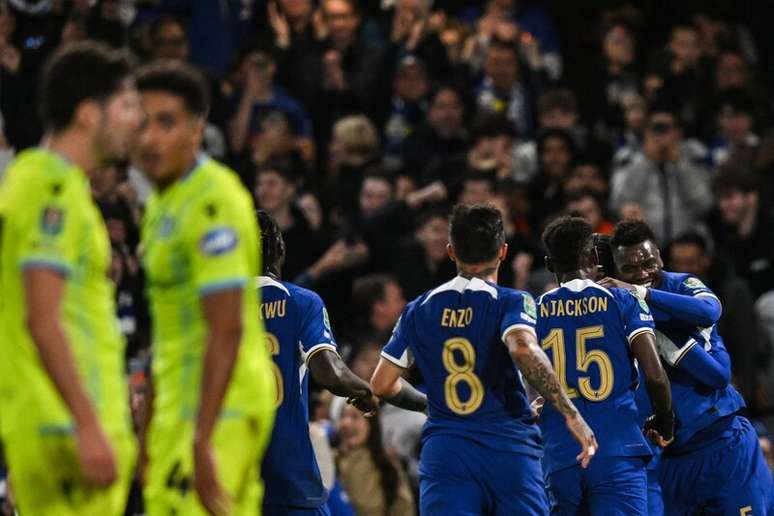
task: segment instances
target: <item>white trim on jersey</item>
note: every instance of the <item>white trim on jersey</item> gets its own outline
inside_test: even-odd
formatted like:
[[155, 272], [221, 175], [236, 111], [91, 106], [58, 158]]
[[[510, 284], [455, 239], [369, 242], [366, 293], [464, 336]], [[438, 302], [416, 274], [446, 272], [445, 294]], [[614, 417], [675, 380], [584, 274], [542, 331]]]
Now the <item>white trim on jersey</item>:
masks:
[[258, 287], [261, 288], [268, 286], [276, 287], [282, 290], [289, 296], [291, 295], [288, 289], [281, 283], [273, 278], [266, 276], [258, 276], [257, 279]]
[[422, 306], [429, 301], [434, 295], [447, 291], [455, 291], [462, 293], [467, 290], [476, 291], [483, 291], [488, 293], [492, 298], [497, 299], [498, 295], [497, 289], [487, 283], [483, 280], [476, 278], [468, 279], [461, 276], [457, 276], [448, 282], [443, 284], [431, 291], [422, 303]]
[[537, 337], [535, 330], [532, 326], [525, 324], [517, 323], [507, 327], [501, 336], [501, 340], [504, 342], [507, 335], [511, 332], [517, 329], [525, 329], [527, 330]]

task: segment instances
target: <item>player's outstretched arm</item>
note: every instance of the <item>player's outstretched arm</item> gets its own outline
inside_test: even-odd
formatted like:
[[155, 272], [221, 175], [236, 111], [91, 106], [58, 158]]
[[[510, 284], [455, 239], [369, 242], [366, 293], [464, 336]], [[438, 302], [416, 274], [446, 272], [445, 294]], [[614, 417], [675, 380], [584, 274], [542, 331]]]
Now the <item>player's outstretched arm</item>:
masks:
[[312, 377], [318, 384], [327, 389], [335, 395], [348, 398], [349, 402], [368, 416], [374, 414], [378, 406], [378, 401], [374, 398], [368, 383], [353, 373], [340, 358], [338, 354], [328, 349], [324, 349], [310, 356], [308, 364]]
[[421, 412], [426, 412], [427, 408], [427, 397], [402, 378], [403, 369], [382, 357], [377, 366], [371, 379], [371, 388], [374, 394], [385, 401], [393, 405], [409, 410]]
[[60, 310], [65, 288], [65, 279], [59, 272], [45, 268], [29, 268], [25, 270], [23, 279], [26, 297], [27, 327], [36, 346], [42, 364], [72, 416], [75, 423], [79, 462], [85, 482], [95, 487], [105, 487], [113, 483], [117, 478], [117, 469], [113, 451], [99, 423], [92, 404], [79, 377], [66, 335], [61, 323]]
[[201, 298], [202, 309], [207, 327], [206, 348], [204, 357], [199, 405], [194, 438], [194, 484], [202, 504], [213, 514], [229, 514], [227, 497], [218, 479], [214, 458], [210, 444], [212, 435], [234, 368], [243, 331], [242, 315], [242, 300], [243, 294], [241, 289], [230, 289], [206, 295]]
[[562, 388], [556, 375], [546, 355], [538, 345], [534, 332], [519, 328], [515, 328], [504, 337], [511, 356], [517, 364], [522, 374], [527, 381], [542, 397], [553, 405], [565, 418], [567, 427], [581, 446], [582, 451], [577, 458], [581, 463], [582, 467], [586, 467], [598, 448], [593, 432], [579, 413]]
[[645, 430], [649, 438], [656, 444], [662, 447], [666, 446], [673, 440], [674, 422], [674, 417], [672, 409], [671, 388], [667, 375], [662, 366], [656, 350], [655, 338], [651, 332], [642, 332], [635, 336], [630, 345], [633, 354], [637, 360], [645, 378], [645, 386], [654, 409], [654, 415], [646, 421]]

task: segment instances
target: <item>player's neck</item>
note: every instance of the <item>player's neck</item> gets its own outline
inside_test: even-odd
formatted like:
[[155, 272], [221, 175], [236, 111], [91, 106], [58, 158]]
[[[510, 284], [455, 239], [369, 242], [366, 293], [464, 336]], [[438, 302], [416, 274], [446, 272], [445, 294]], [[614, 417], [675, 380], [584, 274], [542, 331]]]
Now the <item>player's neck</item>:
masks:
[[82, 135], [72, 130], [67, 130], [54, 134], [49, 134], [44, 137], [42, 146], [52, 152], [58, 155], [79, 168], [88, 175], [92, 175], [99, 166], [99, 162], [94, 152], [90, 141]]
[[492, 266], [490, 267], [486, 266], [481, 268], [468, 268], [458, 267], [457, 271], [459, 276], [468, 279], [476, 278], [493, 283], [497, 283], [498, 277], [498, 266]]
[[582, 279], [580, 280], [588, 279], [587, 275], [581, 270], [575, 270], [577, 271], [565, 272], [567, 273], [556, 274], [557, 279], [560, 284], [566, 283], [576, 279]]

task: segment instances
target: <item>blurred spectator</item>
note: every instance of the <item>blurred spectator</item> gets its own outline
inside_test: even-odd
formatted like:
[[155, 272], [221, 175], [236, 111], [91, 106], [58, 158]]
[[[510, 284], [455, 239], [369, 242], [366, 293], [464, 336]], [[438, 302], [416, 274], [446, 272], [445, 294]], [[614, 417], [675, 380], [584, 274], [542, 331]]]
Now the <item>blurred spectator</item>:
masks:
[[581, 189], [572, 192], [567, 195], [566, 213], [584, 218], [592, 226], [594, 233], [609, 235], [613, 235], [614, 224], [604, 217], [603, 205], [598, 196], [591, 190], [585, 189]]
[[403, 142], [399, 164], [401, 176], [409, 180], [411, 190], [418, 184], [426, 167], [435, 161], [446, 156], [464, 153], [467, 148], [468, 136], [464, 124], [465, 109], [461, 93], [455, 88], [448, 86], [442, 86], [430, 95], [426, 123], [421, 126]]
[[295, 204], [298, 178], [289, 164], [282, 162], [270, 162], [260, 167], [256, 174], [255, 196], [258, 206], [272, 216], [282, 233], [286, 248], [286, 257], [282, 269], [283, 277], [289, 281], [314, 263], [324, 250], [322, 234], [311, 228], [305, 215]]
[[385, 103], [386, 113], [384, 119], [384, 153], [393, 159], [397, 159], [402, 144], [421, 124], [425, 120], [426, 98], [429, 88], [429, 79], [424, 63], [412, 56], [407, 56], [402, 60], [395, 73], [393, 83], [393, 93], [389, 101]]
[[774, 219], [769, 208], [761, 204], [760, 185], [757, 177], [735, 163], [729, 162], [720, 168], [713, 180], [716, 202], [722, 224], [714, 226], [716, 240], [728, 251], [735, 270], [747, 282], [756, 299], [764, 293], [774, 289], [774, 245]]
[[646, 122], [647, 108], [645, 100], [640, 94], [630, 92], [623, 95], [621, 99], [621, 108], [623, 116], [623, 128], [617, 139], [613, 159], [613, 167], [618, 168], [628, 165], [632, 160], [642, 149], [642, 143]]
[[533, 204], [531, 216], [533, 223], [533, 227], [537, 227], [544, 222], [550, 215], [562, 211], [565, 205], [563, 183], [569, 176], [575, 155], [575, 144], [569, 132], [563, 129], [547, 129], [540, 134], [537, 141], [537, 151], [539, 163], [539, 172], [529, 183], [529, 194]]
[[597, 164], [581, 161], [575, 164], [564, 183], [563, 187], [566, 195], [575, 191], [584, 189], [589, 190], [595, 194], [599, 199], [607, 199], [609, 190], [607, 178], [603, 172]]
[[514, 44], [499, 40], [494, 40], [488, 47], [484, 67], [485, 74], [475, 93], [477, 106], [481, 110], [497, 113], [504, 113], [515, 125], [519, 133], [523, 135], [531, 135], [533, 128], [533, 116], [531, 110], [532, 95], [520, 72], [518, 52]]
[[361, 313], [360, 332], [366, 335], [371, 335], [386, 342], [402, 311], [406, 304], [406, 300], [403, 295], [402, 289], [394, 277], [384, 274], [372, 274], [355, 280], [352, 294], [353, 306]]
[[471, 205], [474, 204], [486, 204], [491, 203], [494, 199], [496, 186], [495, 185], [495, 176], [493, 173], [481, 172], [475, 172], [469, 174], [464, 178], [461, 191], [457, 201], [458, 203]]
[[701, 92], [705, 78], [700, 66], [701, 52], [698, 32], [692, 25], [680, 23], [674, 26], [671, 31], [668, 43], [663, 56], [665, 63], [663, 68], [660, 72], [663, 80], [662, 94], [680, 100], [678, 113], [685, 131], [689, 136], [695, 136], [701, 133], [701, 128], [697, 125], [700, 120], [699, 113]]
[[643, 151], [635, 156], [629, 164], [614, 171], [611, 181], [611, 192], [610, 205], [613, 211], [622, 218], [643, 218], [653, 230], [659, 242], [667, 242], [675, 236], [699, 225], [711, 207], [712, 202], [709, 186], [709, 174], [694, 157], [696, 152], [692, 143], [684, 141], [682, 130], [677, 115], [665, 107], [655, 106], [649, 114], [644, 138]]
[[391, 451], [387, 450], [383, 445], [379, 417], [366, 418], [353, 406], [345, 404], [338, 422], [338, 434], [340, 439], [339, 452], [337, 459], [338, 478], [342, 485], [357, 516], [411, 516], [416, 514], [412, 491], [402, 467]]
[[751, 409], [755, 411], [756, 392], [760, 379], [765, 373], [770, 354], [770, 345], [754, 310], [754, 298], [750, 289], [744, 281], [735, 275], [723, 259], [715, 256], [709, 249], [706, 239], [696, 232], [690, 232], [680, 236], [671, 243], [667, 254], [669, 258], [668, 269], [675, 272], [691, 273], [701, 279], [718, 297], [723, 307], [723, 311], [717, 326], [729, 353], [736, 385], [745, 399], [750, 401]]
[[753, 131], [755, 105], [751, 98], [741, 90], [728, 90], [721, 98], [717, 115], [717, 124], [719, 132], [710, 144], [710, 163], [713, 168], [732, 158], [736, 160], [743, 160], [750, 164], [760, 143], [759, 137]]
[[[236, 77], [238, 96], [237, 106], [229, 124], [229, 140], [232, 151], [236, 153], [248, 152], [256, 164], [261, 164], [271, 159], [296, 153], [309, 167], [314, 163], [315, 151], [311, 130], [311, 122], [301, 106], [296, 101], [285, 94], [282, 88], [275, 83], [276, 63], [270, 51], [259, 49], [245, 51], [241, 57]], [[290, 130], [290, 140], [277, 134], [280, 123], [275, 120], [285, 120], [285, 131]]]
[[455, 275], [455, 267], [447, 255], [448, 233], [449, 229], [446, 210], [435, 209], [431, 208], [423, 212], [419, 217], [413, 238], [403, 243], [394, 256], [393, 270], [407, 299], [412, 300], [421, 294], [450, 279]]

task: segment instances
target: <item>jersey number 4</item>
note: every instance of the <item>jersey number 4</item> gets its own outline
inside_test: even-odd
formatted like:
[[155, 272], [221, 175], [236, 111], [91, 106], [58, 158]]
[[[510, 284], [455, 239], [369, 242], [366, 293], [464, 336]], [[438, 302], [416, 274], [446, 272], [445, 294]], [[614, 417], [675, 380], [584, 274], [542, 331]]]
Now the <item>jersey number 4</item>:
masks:
[[[460, 337], [447, 340], [444, 344], [442, 354], [443, 364], [449, 374], [446, 378], [444, 384], [445, 401], [451, 411], [460, 415], [468, 415], [476, 411], [483, 402], [484, 388], [480, 379], [474, 372], [476, 357], [474, 348], [469, 340]], [[461, 400], [457, 387], [461, 383], [467, 384], [471, 393], [466, 401]], [[462, 361], [458, 361], [461, 356]]]
[[598, 366], [600, 382], [596, 388], [591, 385], [591, 379], [586, 376], [577, 375], [577, 389], [569, 386], [567, 381], [565, 337], [563, 328], [553, 328], [541, 342], [543, 350], [552, 350], [554, 368], [561, 384], [569, 398], [576, 398], [579, 394], [588, 400], [596, 402], [603, 401], [611, 394], [614, 382], [613, 367], [609, 356], [603, 351], [596, 349], [587, 351], [587, 339], [604, 338], [604, 328], [600, 325], [576, 329], [575, 337], [576, 355], [576, 371], [587, 373], [592, 363]]

